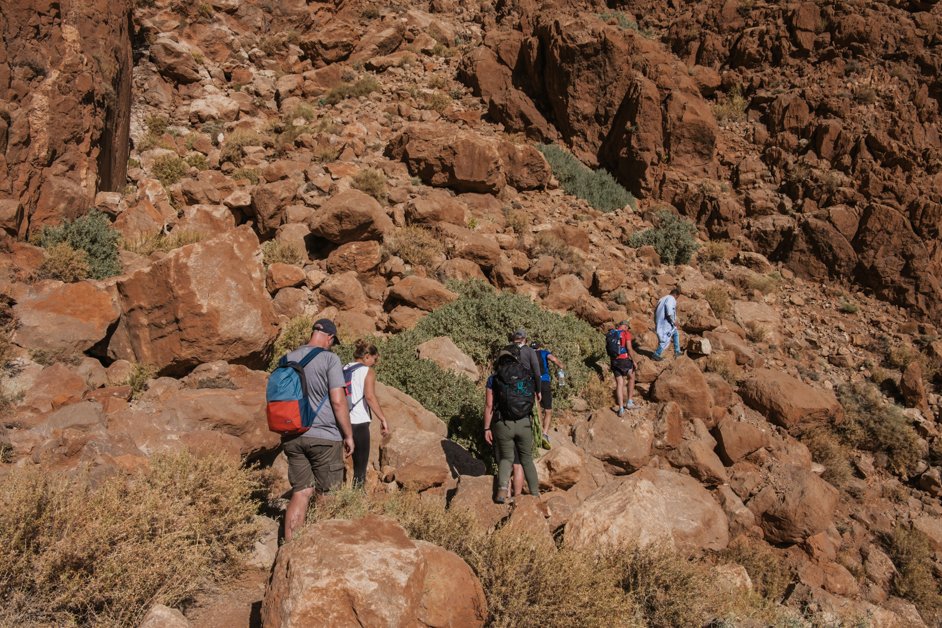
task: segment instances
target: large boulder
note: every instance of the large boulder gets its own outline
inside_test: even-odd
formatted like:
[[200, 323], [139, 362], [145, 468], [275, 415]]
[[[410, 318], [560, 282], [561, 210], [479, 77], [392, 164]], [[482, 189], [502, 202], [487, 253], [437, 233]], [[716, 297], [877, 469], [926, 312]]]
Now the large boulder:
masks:
[[483, 475], [485, 468], [483, 462], [475, 459], [459, 445], [435, 433], [405, 428], [393, 429], [390, 437], [384, 440], [380, 447], [379, 454], [380, 467], [384, 469], [388, 467], [398, 485], [412, 491], [421, 491], [441, 485], [460, 475]]
[[429, 312], [458, 298], [457, 294], [449, 290], [439, 282], [433, 279], [412, 275], [402, 279], [390, 289], [388, 300], [391, 304], [411, 306]]
[[746, 404], [776, 424], [786, 428], [798, 427], [805, 424], [821, 422], [842, 415], [842, 409], [833, 392], [812, 387], [781, 371], [770, 369], [759, 369], [740, 386], [739, 392]]
[[691, 477], [673, 471], [645, 468], [629, 476], [613, 480], [591, 495], [572, 516], [566, 526], [565, 543], [572, 547], [593, 547], [599, 545], [630, 545], [645, 546], [663, 541], [681, 551], [718, 550], [725, 548], [729, 542], [728, 521], [723, 510], [706, 489]]
[[768, 540], [777, 543], [798, 543], [813, 535], [826, 530], [832, 523], [839, 496], [836, 489], [811, 471], [795, 465], [782, 465], [773, 469], [769, 476], [769, 482], [746, 504], [755, 515]]
[[[760, 448], [768, 446], [770, 439], [768, 429], [764, 430], [758, 426], [751, 423], [730, 418], [726, 418], [719, 423], [714, 430], [713, 434], [717, 441], [717, 451], [726, 464], [731, 465]], [[768, 424], [764, 426], [769, 429]]]
[[591, 456], [603, 462], [609, 472], [620, 474], [629, 473], [645, 465], [650, 458], [654, 436], [654, 431], [650, 418], [639, 412], [629, 412], [621, 418], [609, 410], [602, 410], [593, 414], [590, 419], [577, 425], [574, 432], [574, 443]]
[[330, 520], [314, 524], [280, 549], [262, 604], [262, 624], [268, 628], [323, 625], [328, 626], [362, 625], [392, 628], [402, 626], [482, 626], [486, 617], [486, 600], [480, 583], [468, 565], [458, 556], [430, 543], [411, 540], [403, 528], [390, 519], [374, 516], [358, 520]]
[[278, 330], [276, 317], [265, 284], [265, 274], [257, 237], [249, 226], [243, 226], [215, 238], [179, 248], [149, 266], [117, 282], [117, 290], [122, 316], [108, 346], [109, 357], [151, 365], [166, 374], [183, 373], [202, 363], [217, 360], [261, 366]]
[[14, 342], [29, 349], [49, 351], [53, 353], [83, 353], [105, 338], [109, 329], [118, 319], [120, 313], [109, 291], [94, 282], [82, 282], [67, 284], [55, 281], [45, 281], [27, 287], [15, 295], [16, 304], [13, 309], [17, 324], [13, 338]]
[[457, 347], [450, 337], [443, 336], [433, 338], [417, 346], [418, 358], [430, 360], [443, 369], [469, 378], [476, 381], [480, 378], [480, 373], [473, 360]]
[[309, 225], [312, 234], [336, 244], [343, 244], [351, 241], [380, 239], [394, 228], [391, 220], [377, 201], [372, 196], [353, 188], [337, 193], [319, 208], [310, 221]]
[[714, 401], [710, 387], [699, 368], [693, 360], [685, 356], [673, 361], [670, 366], [661, 372], [655, 381], [651, 391], [652, 400], [663, 402], [672, 401], [678, 404], [683, 411], [685, 417], [689, 419], [698, 418], [708, 425], [712, 425], [712, 409]]
[[450, 188], [459, 192], [498, 193], [508, 184], [519, 189], [538, 189], [546, 187], [552, 178], [551, 170], [542, 155], [532, 146], [516, 146], [504, 140], [496, 140], [463, 130], [456, 126], [437, 123], [421, 123], [410, 125], [387, 145], [386, 155], [405, 163], [412, 175], [420, 177], [427, 185]]

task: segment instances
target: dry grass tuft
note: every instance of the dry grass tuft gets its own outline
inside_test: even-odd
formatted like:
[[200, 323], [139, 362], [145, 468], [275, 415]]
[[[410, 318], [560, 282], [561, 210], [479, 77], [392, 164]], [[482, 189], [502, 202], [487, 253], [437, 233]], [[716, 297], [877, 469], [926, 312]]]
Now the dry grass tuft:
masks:
[[155, 377], [157, 371], [155, 367], [139, 363], [135, 363], [133, 369], [129, 375], [125, 384], [131, 388], [131, 394], [133, 399], [138, 398], [143, 392], [147, 390], [148, 382]]
[[386, 198], [386, 176], [382, 171], [371, 168], [367, 168], [358, 172], [353, 178], [352, 187], [368, 194], [381, 202], [385, 202]]
[[705, 290], [704, 295], [712, 310], [714, 315], [720, 319], [729, 319], [732, 313], [732, 307], [729, 293], [725, 286], [718, 284], [714, 284]]
[[14, 468], [0, 479], [0, 595], [4, 602], [0, 623], [72, 625], [137, 625], [152, 604], [179, 605], [198, 591], [238, 575], [243, 554], [252, 547], [257, 531], [253, 518], [257, 507], [250, 499], [258, 484], [255, 474], [219, 457], [197, 459], [186, 453], [152, 458], [148, 468], [136, 474], [114, 476], [94, 487], [86, 476], [66, 477], [35, 467]]
[[720, 555], [723, 559], [743, 566], [749, 575], [755, 590], [761, 597], [770, 602], [775, 603], [780, 602], [796, 575], [794, 570], [785, 560], [782, 556], [765, 543], [745, 538], [740, 538], [730, 544]]
[[168, 234], [160, 233], [153, 235], [141, 234], [130, 240], [122, 240], [122, 246], [125, 250], [144, 256], [148, 256], [156, 252], [168, 252], [174, 249], [201, 241], [202, 233], [186, 230], [179, 230]]
[[915, 529], [906, 528], [900, 525], [895, 528], [885, 541], [890, 556], [897, 568], [898, 572], [893, 583], [894, 592], [901, 597], [914, 603], [925, 621], [929, 625], [939, 625], [942, 620], [942, 594], [939, 583], [934, 574], [933, 563], [933, 552], [930, 541], [925, 534]]
[[385, 250], [391, 255], [397, 256], [410, 265], [430, 268], [440, 261], [444, 253], [444, 249], [441, 240], [429, 229], [415, 225], [410, 225], [399, 229], [391, 235], [386, 237], [384, 244]]
[[296, 265], [302, 265], [306, 260], [306, 254], [299, 251], [297, 247], [291, 244], [278, 240], [268, 240], [261, 246], [265, 264], [268, 265], [275, 263], [280, 263]]
[[547, 232], [542, 232], [537, 237], [534, 245], [531, 251], [531, 255], [535, 258], [542, 256], [550, 256], [562, 264], [564, 268], [564, 272], [578, 274], [584, 269], [584, 260], [574, 247], [571, 246], [557, 236]]
[[44, 260], [36, 272], [39, 279], [54, 279], [69, 283], [87, 279], [91, 273], [87, 253], [83, 250], [76, 250], [66, 242], [61, 242], [46, 249]]
[[923, 456], [918, 435], [907, 417], [897, 405], [885, 401], [877, 388], [870, 384], [854, 383], [841, 386], [838, 390], [838, 398], [845, 411], [844, 421], [835, 427], [835, 431], [842, 441], [852, 447], [872, 451], [885, 455], [888, 466], [893, 471], [905, 477], [914, 472]]
[[811, 452], [813, 459], [825, 467], [825, 471], [821, 477], [838, 488], [844, 487], [853, 475], [850, 464], [851, 450], [830, 430], [826, 428], [819, 428], [811, 431], [804, 435], [801, 439]]

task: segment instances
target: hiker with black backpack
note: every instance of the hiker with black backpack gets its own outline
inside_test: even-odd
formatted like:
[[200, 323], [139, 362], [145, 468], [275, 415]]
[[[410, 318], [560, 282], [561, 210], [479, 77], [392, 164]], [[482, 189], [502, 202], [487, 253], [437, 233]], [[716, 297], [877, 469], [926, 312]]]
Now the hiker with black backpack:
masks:
[[[512, 470], [512, 476], [507, 488], [509, 497], [514, 497], [522, 494], [524, 479], [523, 467], [520, 461], [520, 456], [519, 451], [515, 446]], [[495, 416], [494, 385], [495, 376], [493, 374], [486, 379], [485, 394], [484, 420], [485, 430], [490, 429]], [[495, 443], [491, 443], [494, 447], [494, 451], [495, 459], [500, 460], [500, 455]]]
[[376, 375], [373, 368], [380, 358], [377, 347], [364, 339], [356, 342], [354, 353], [354, 361], [344, 366], [343, 370], [354, 442], [353, 463], [353, 487], [362, 487], [365, 483], [370, 451], [370, 427], [373, 414], [380, 422], [382, 436], [388, 435], [389, 431], [388, 423], [377, 398], [375, 390]]
[[[606, 333], [606, 352], [610, 358], [610, 366], [615, 379], [615, 394], [617, 405], [611, 409], [621, 417], [625, 410], [636, 408], [633, 398], [635, 379], [635, 359], [631, 349], [632, 340], [628, 321], [622, 320], [617, 326]], [[627, 385], [627, 400], [626, 402], [626, 377], [628, 378]]]
[[526, 331], [520, 328], [512, 336], [512, 343], [499, 352], [495, 360], [493, 391], [496, 407], [492, 416], [485, 416], [484, 435], [489, 445], [496, 442], [499, 455], [496, 503], [501, 504], [512, 502], [507, 490], [516, 451], [519, 457], [531, 496], [539, 496], [539, 483], [533, 459], [533, 434], [530, 422], [535, 401], [539, 399], [539, 368], [538, 359], [533, 349], [526, 345]]
[[311, 337], [308, 343], [282, 357], [269, 379], [266, 390], [267, 410], [269, 428], [282, 435], [282, 447], [288, 461], [288, 477], [292, 490], [285, 517], [285, 540], [289, 542], [304, 523], [311, 496], [316, 493], [319, 503], [331, 491], [342, 486], [344, 470], [343, 457], [355, 451], [341, 360], [330, 350], [338, 342], [336, 326], [328, 319], [320, 319], [313, 324]]

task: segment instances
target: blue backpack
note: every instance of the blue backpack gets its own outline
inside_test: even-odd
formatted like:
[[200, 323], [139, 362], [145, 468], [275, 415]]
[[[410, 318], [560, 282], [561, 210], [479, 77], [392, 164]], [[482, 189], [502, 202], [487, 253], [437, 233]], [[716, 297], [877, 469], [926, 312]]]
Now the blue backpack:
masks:
[[622, 353], [622, 343], [621, 345], [622, 333], [620, 329], [611, 329], [606, 334], [606, 352], [609, 357], [616, 360]]
[[303, 434], [310, 428], [327, 399], [328, 395], [321, 399], [316, 408], [312, 408], [308, 400], [306, 380], [303, 368], [324, 350], [316, 347], [297, 362], [287, 360], [287, 355], [281, 358], [276, 368], [269, 377], [266, 388], [266, 411], [269, 429], [274, 432], [290, 436]]

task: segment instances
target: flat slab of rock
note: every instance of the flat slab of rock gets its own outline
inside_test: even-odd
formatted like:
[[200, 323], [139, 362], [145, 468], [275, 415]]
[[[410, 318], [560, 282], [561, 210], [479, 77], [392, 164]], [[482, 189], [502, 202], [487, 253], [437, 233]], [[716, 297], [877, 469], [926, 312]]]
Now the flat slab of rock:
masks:
[[280, 549], [262, 605], [262, 624], [268, 628], [304, 626], [368, 626], [392, 628], [402, 626], [482, 626], [486, 615], [486, 601], [481, 584], [468, 565], [457, 555], [427, 542], [411, 540], [402, 527], [387, 517], [370, 516], [359, 520], [330, 520], [313, 525]]
[[691, 477], [673, 471], [645, 468], [629, 476], [615, 479], [591, 495], [572, 516], [566, 525], [565, 542], [572, 547], [588, 547], [600, 544], [645, 546], [664, 541], [680, 551], [694, 551], [704, 549], [718, 550], [726, 547], [729, 541], [728, 520], [723, 510], [704, 487]]
[[429, 340], [417, 346], [417, 351], [419, 359], [426, 359], [435, 363], [443, 369], [469, 378], [476, 381], [480, 378], [480, 372], [472, 359], [460, 350], [450, 337], [440, 336]]
[[748, 406], [761, 413], [772, 422], [787, 429], [803, 424], [820, 422], [832, 417], [839, 417], [843, 411], [833, 392], [812, 387], [784, 372], [770, 369], [757, 369], [753, 375], [741, 385], [739, 393]]
[[92, 282], [85, 281], [68, 284], [55, 281], [44, 281], [26, 288], [15, 295], [14, 315], [18, 321], [13, 341], [23, 347], [54, 352], [83, 353], [105, 338], [111, 325], [117, 321], [120, 312], [111, 295], [108, 291]]

